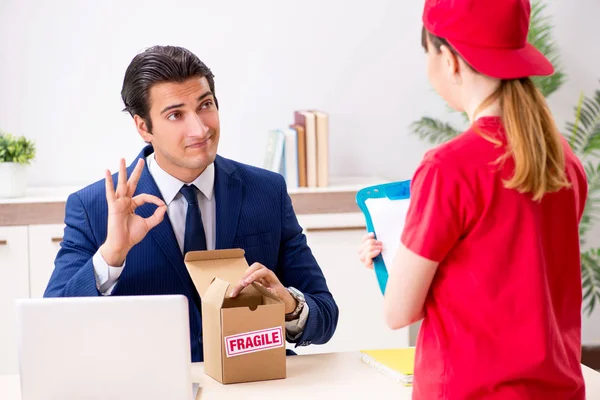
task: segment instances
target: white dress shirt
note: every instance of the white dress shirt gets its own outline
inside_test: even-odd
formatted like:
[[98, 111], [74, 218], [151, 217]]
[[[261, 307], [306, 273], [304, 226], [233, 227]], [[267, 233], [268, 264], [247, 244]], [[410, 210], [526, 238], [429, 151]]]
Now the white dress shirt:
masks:
[[[145, 158], [147, 166], [167, 206], [167, 212], [178, 243], [183, 254], [187, 203], [184, 197], [179, 191], [185, 183], [165, 172], [158, 164], [155, 159], [154, 153]], [[214, 193], [215, 170], [214, 163], [211, 163], [199, 177], [187, 184], [194, 184], [198, 189], [198, 201], [205, 233], [207, 249], [214, 250], [216, 246], [216, 205]], [[109, 266], [98, 250], [93, 257], [93, 262], [96, 278], [97, 287], [102, 295], [110, 295], [117, 283], [126, 262], [121, 266]], [[298, 319], [286, 322], [287, 337], [293, 341], [302, 333], [308, 317], [309, 307], [306, 303]]]

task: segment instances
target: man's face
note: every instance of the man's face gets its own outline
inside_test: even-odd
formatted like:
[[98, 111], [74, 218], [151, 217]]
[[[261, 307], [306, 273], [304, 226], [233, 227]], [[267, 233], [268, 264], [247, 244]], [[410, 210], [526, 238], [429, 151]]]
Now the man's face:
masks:
[[214, 96], [205, 77], [193, 77], [181, 83], [168, 82], [157, 84], [151, 87], [149, 94], [150, 116], [152, 123], [152, 132], [148, 132], [146, 124], [139, 116], [135, 116], [136, 125], [142, 138], [153, 145], [157, 162], [163, 170], [185, 182], [190, 182], [202, 173], [206, 167], [214, 161], [217, 153], [220, 130], [219, 114], [215, 102]]

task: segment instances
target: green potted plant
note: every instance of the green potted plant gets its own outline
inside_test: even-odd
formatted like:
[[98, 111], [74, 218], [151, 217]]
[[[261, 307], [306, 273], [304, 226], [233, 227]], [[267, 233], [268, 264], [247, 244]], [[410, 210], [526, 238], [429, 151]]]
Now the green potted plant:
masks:
[[34, 158], [36, 152], [34, 143], [23, 136], [17, 137], [10, 134], [0, 132], [0, 197], [21, 197], [25, 195], [27, 184], [27, 167]]
[[[583, 293], [584, 299], [584, 311], [587, 315], [591, 315], [596, 305], [600, 305], [600, 248], [586, 248], [585, 236], [596, 219], [594, 213], [600, 210], [600, 141], [600, 90], [591, 98], [587, 98], [582, 95], [575, 111], [575, 122], [567, 124], [567, 129], [564, 135], [569, 141], [575, 152], [585, 165], [589, 188], [589, 193], [580, 228], [582, 251], [581, 260]], [[566, 78], [561, 68], [558, 55], [558, 49], [552, 38], [552, 25], [550, 19], [544, 12], [547, 5], [541, 0], [533, 0], [528, 41], [549, 58], [555, 67], [555, 72], [552, 76], [532, 78], [536, 85], [546, 98], [562, 86]], [[446, 122], [433, 118], [425, 116], [411, 125], [412, 131], [421, 138], [433, 144], [442, 143], [453, 138], [466, 129], [469, 120], [465, 117], [465, 126], [457, 128]]]
[[588, 182], [588, 197], [585, 205], [584, 212], [580, 226], [580, 232], [582, 251], [582, 270], [583, 296], [586, 303], [585, 310], [590, 315], [596, 305], [600, 305], [600, 248], [589, 248], [586, 244], [586, 236], [598, 218], [597, 213], [600, 209], [600, 89], [598, 89], [592, 97], [586, 97], [582, 94], [575, 109], [575, 119], [573, 123], [567, 123], [567, 132], [565, 136], [572, 148], [584, 165]]

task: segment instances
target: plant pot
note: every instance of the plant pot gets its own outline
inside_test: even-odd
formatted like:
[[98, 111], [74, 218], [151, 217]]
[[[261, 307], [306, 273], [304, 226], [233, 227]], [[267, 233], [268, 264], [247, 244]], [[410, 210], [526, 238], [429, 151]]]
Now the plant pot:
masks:
[[25, 196], [27, 185], [27, 164], [22, 164], [10, 162], [0, 162], [0, 198], [8, 198], [21, 197]]

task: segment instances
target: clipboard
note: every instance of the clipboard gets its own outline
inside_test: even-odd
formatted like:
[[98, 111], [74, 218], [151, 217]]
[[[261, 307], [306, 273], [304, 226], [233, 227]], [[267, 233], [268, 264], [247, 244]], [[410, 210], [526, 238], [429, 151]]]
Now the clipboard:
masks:
[[356, 202], [365, 217], [367, 232], [373, 232], [376, 239], [381, 241], [383, 245], [383, 251], [373, 260], [375, 272], [380, 290], [384, 295], [388, 277], [388, 269], [391, 265], [400, 243], [401, 236], [410, 202], [410, 180], [394, 182], [367, 187], [358, 191], [356, 195]]

